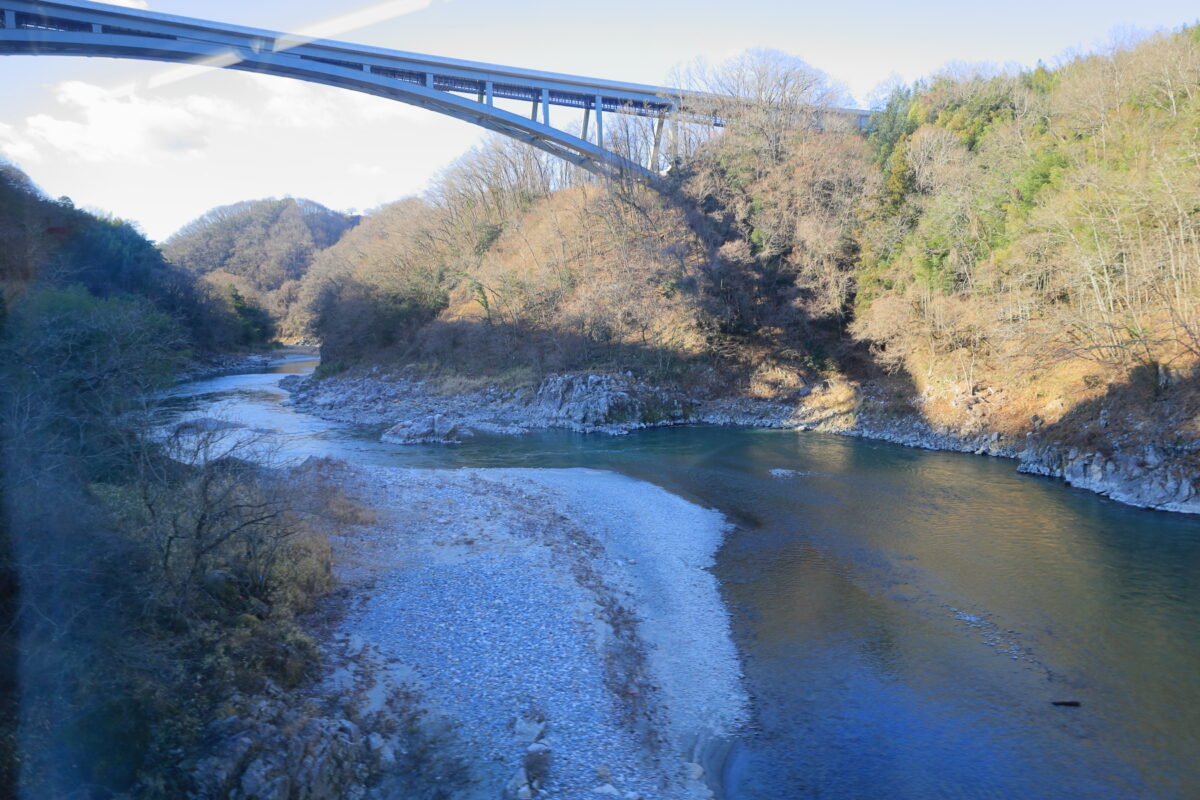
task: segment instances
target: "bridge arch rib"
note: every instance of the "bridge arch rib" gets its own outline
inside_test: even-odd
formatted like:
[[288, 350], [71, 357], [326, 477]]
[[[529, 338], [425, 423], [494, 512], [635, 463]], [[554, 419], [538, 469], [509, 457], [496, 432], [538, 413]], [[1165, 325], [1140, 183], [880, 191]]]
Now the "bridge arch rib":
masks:
[[[205, 65], [280, 76], [361, 92], [425, 108], [516, 138], [599, 175], [653, 180], [653, 171], [604, 147], [604, 116], [613, 113], [656, 117], [654, 152], [658, 150], [661, 121], [668, 118], [719, 125], [720, 121], [689, 110], [686, 93], [670, 88], [610, 81], [342, 43], [79, 0], [0, 0], [0, 55], [48, 55], [126, 58]], [[584, 110], [582, 137], [551, 126], [551, 106]], [[496, 99], [529, 101], [532, 114], [528, 117], [495, 106]], [[865, 121], [865, 112], [839, 108], [832, 113], [849, 115], [860, 127]], [[589, 126], [594, 130], [596, 142], [590, 141]]]

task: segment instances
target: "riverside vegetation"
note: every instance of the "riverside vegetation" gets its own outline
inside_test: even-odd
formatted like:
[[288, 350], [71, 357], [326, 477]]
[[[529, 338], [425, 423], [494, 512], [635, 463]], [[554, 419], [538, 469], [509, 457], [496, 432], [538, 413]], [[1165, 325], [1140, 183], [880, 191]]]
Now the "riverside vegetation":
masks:
[[[3, 525], [0, 551], [4, 576], [2, 785], [14, 793], [19, 784], [34, 794], [65, 795], [83, 785], [122, 787], [138, 769], [137, 749], [114, 753], [112, 743], [123, 738], [148, 746], [150, 709], [192, 699], [183, 664], [201, 662], [204, 636], [197, 631], [214, 613], [195, 586], [186, 586], [180, 558], [154, 558], [155, 541], [108, 501], [201, 479], [190, 469], [154, 476], [158, 462], [135, 419], [142, 399], [171, 378], [188, 348], [201, 352], [231, 349], [239, 339], [237, 320], [229, 310], [198, 289], [189, 274], [167, 263], [153, 246], [128, 225], [91, 216], [74, 208], [68, 199], [45, 199], [15, 168], [0, 167], [0, 277], [3, 287], [0, 395], [3, 411]], [[178, 506], [167, 513], [203, 514]], [[208, 566], [198, 553], [193, 568]], [[187, 728], [187, 711], [180, 714], [180, 726]], [[134, 655], [149, 655], [142, 665]]]
[[[931, 446], [978, 450], [1019, 457], [1023, 469], [1051, 474], [1140, 505], [1196, 511], [1200, 330], [1200, 195], [1200, 28], [1194, 27], [1016, 75], [953, 70], [894, 92], [872, 113], [867, 136], [804, 109], [844, 100], [821, 74], [779, 53], [752, 52], [722, 67], [691, 68], [680, 80], [731, 96], [711, 110], [731, 121], [724, 131], [678, 130], [663, 193], [625, 182], [597, 183], [517, 144], [491, 140], [445, 172], [427, 194], [379, 209], [314, 258], [280, 324], [293, 335], [321, 339], [324, 375], [361, 367], [417, 369], [425, 396], [540, 392], [544, 381], [599, 374], [605, 385], [627, 373], [674, 396], [770, 403], [807, 425]], [[311, 389], [350, 405], [398, 391], [351, 371], [351, 381]], [[649, 151], [649, 126], [626, 121], [612, 132], [619, 148], [636, 159]], [[656, 422], [613, 417], [588, 424]]]
[[[66, 198], [52, 202], [9, 165], [0, 167], [0, 300], [0, 450], [3, 476], [0, 523], [0, 703], [0, 797], [187, 797], [213, 743], [213, 719], [242, 717], [241, 734], [287, 725], [293, 734], [279, 753], [298, 762], [319, 742], [331, 756], [305, 764], [313, 786], [368, 780], [373, 762], [363, 739], [382, 726], [412, 725], [412, 711], [400, 701], [369, 719], [348, 720], [345, 708], [331, 719], [294, 699], [318, 672], [319, 649], [300, 620], [331, 587], [329, 536], [366, 513], [328, 483], [264, 464], [261, 442], [229, 436], [228, 429], [193, 426], [163, 437], [155, 420], [155, 397], [188, 362], [256, 342], [247, 307], [224, 299], [169, 262], [130, 225], [77, 211]], [[264, 736], [239, 756], [249, 765], [271, 741]], [[325, 742], [342, 723], [356, 735]], [[421, 767], [422, 754], [405, 763]]]

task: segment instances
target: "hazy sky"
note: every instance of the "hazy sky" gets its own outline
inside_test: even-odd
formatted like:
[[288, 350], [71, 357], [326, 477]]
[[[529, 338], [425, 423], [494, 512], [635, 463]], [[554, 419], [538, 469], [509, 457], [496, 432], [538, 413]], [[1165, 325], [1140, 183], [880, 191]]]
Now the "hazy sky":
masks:
[[[148, 81], [174, 66], [128, 60], [0, 56], [0, 153], [23, 168], [52, 196], [70, 195], [78, 205], [100, 209], [139, 223], [152, 238], [160, 239], [213, 206], [249, 199], [289, 195], [310, 198], [337, 209], [367, 209], [421, 190], [428, 180], [484, 134], [480, 128], [395, 102], [284, 79], [199, 68], [187, 79], [150, 89]], [[1195, 22], [1200, 14], [1193, 0], [1010, 0], [1006, 2], [781, 2], [777, 0], [636, 0], [392, 0], [388, 3], [321, 0], [124, 0], [119, 4], [263, 28], [289, 31], [374, 5], [409, 12], [335, 37], [377, 46], [642, 83], [667, 83], [673, 68], [701, 56], [718, 61], [751, 47], [772, 47], [800, 57], [844, 84], [862, 106], [880, 84], [891, 79], [916, 80], [954, 61], [1032, 66], [1040, 59], [1052, 64], [1065, 53], [1104, 48], [1113, 38]]]

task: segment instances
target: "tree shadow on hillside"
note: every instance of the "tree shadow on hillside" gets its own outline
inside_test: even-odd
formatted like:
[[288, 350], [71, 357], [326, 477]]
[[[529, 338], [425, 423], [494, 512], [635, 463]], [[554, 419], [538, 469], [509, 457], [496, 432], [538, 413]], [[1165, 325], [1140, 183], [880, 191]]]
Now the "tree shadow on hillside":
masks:
[[527, 324], [435, 320], [420, 330], [402, 357], [408, 361], [459, 372], [483, 376], [526, 371], [533, 375], [582, 371], [633, 373], [640, 378], [676, 383], [685, 386], [711, 381], [710, 369], [703, 358], [687, 355], [660, 345], [635, 343], [558, 328], [545, 328]]
[[[1176, 370], [1154, 363], [1134, 366], [1126, 380], [1108, 383], [1102, 393], [1076, 404], [1054, 423], [1039, 427], [1038, 438], [1045, 443], [1077, 448], [1082, 452], [1096, 452], [1110, 458], [1119, 442], [1121, 449], [1142, 451], [1150, 444], [1160, 453], [1150, 458], [1173, 458], [1190, 464], [1193, 474], [1200, 473], [1200, 454], [1193, 447], [1200, 434], [1200, 369]], [[1086, 375], [1084, 383], [1098, 383], [1099, 379]]]
[[[692, 291], [710, 329], [709, 340], [721, 370], [739, 391], [774, 395], [774, 399], [789, 401], [801, 399], [813, 386], [834, 377], [843, 378], [857, 390], [867, 383], [876, 387], [875, 397], [914, 413], [913, 398], [917, 396], [915, 381], [902, 365], [880, 361], [870, 343], [853, 338], [849, 333], [854, 304], [854, 289], [841, 299], [839, 308], [831, 310], [812, 287], [805, 287], [796, 267], [788, 264], [779, 256], [769, 257], [756, 250], [752, 233], [744, 230], [731, 206], [739, 197], [693, 196], [684, 188], [694, 177], [695, 163], [681, 166], [673, 176], [667, 200], [682, 213], [687, 228], [703, 246], [707, 263], [699, 269]], [[851, 236], [842, 236], [833, 254], [843, 275], [854, 275], [860, 255], [859, 243]], [[802, 376], [803, 384], [798, 387], [786, 377], [772, 385], [772, 374]]]

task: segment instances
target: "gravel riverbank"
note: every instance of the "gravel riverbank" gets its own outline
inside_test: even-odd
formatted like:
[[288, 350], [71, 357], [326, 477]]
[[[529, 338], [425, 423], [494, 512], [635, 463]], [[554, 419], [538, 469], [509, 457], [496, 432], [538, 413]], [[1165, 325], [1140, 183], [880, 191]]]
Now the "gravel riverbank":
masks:
[[741, 684], [739, 664], [715, 578], [708, 571], [726, 526], [722, 517], [643, 482], [594, 470], [417, 470], [362, 466], [339, 469], [345, 491], [377, 514], [377, 523], [356, 528], [337, 543], [343, 578], [357, 598], [335, 634], [399, 669], [433, 711], [454, 722], [454, 740], [474, 769], [480, 797], [548, 797], [699, 798], [712, 796], [698, 763], [698, 745], [732, 734], [745, 721], [749, 704]]

